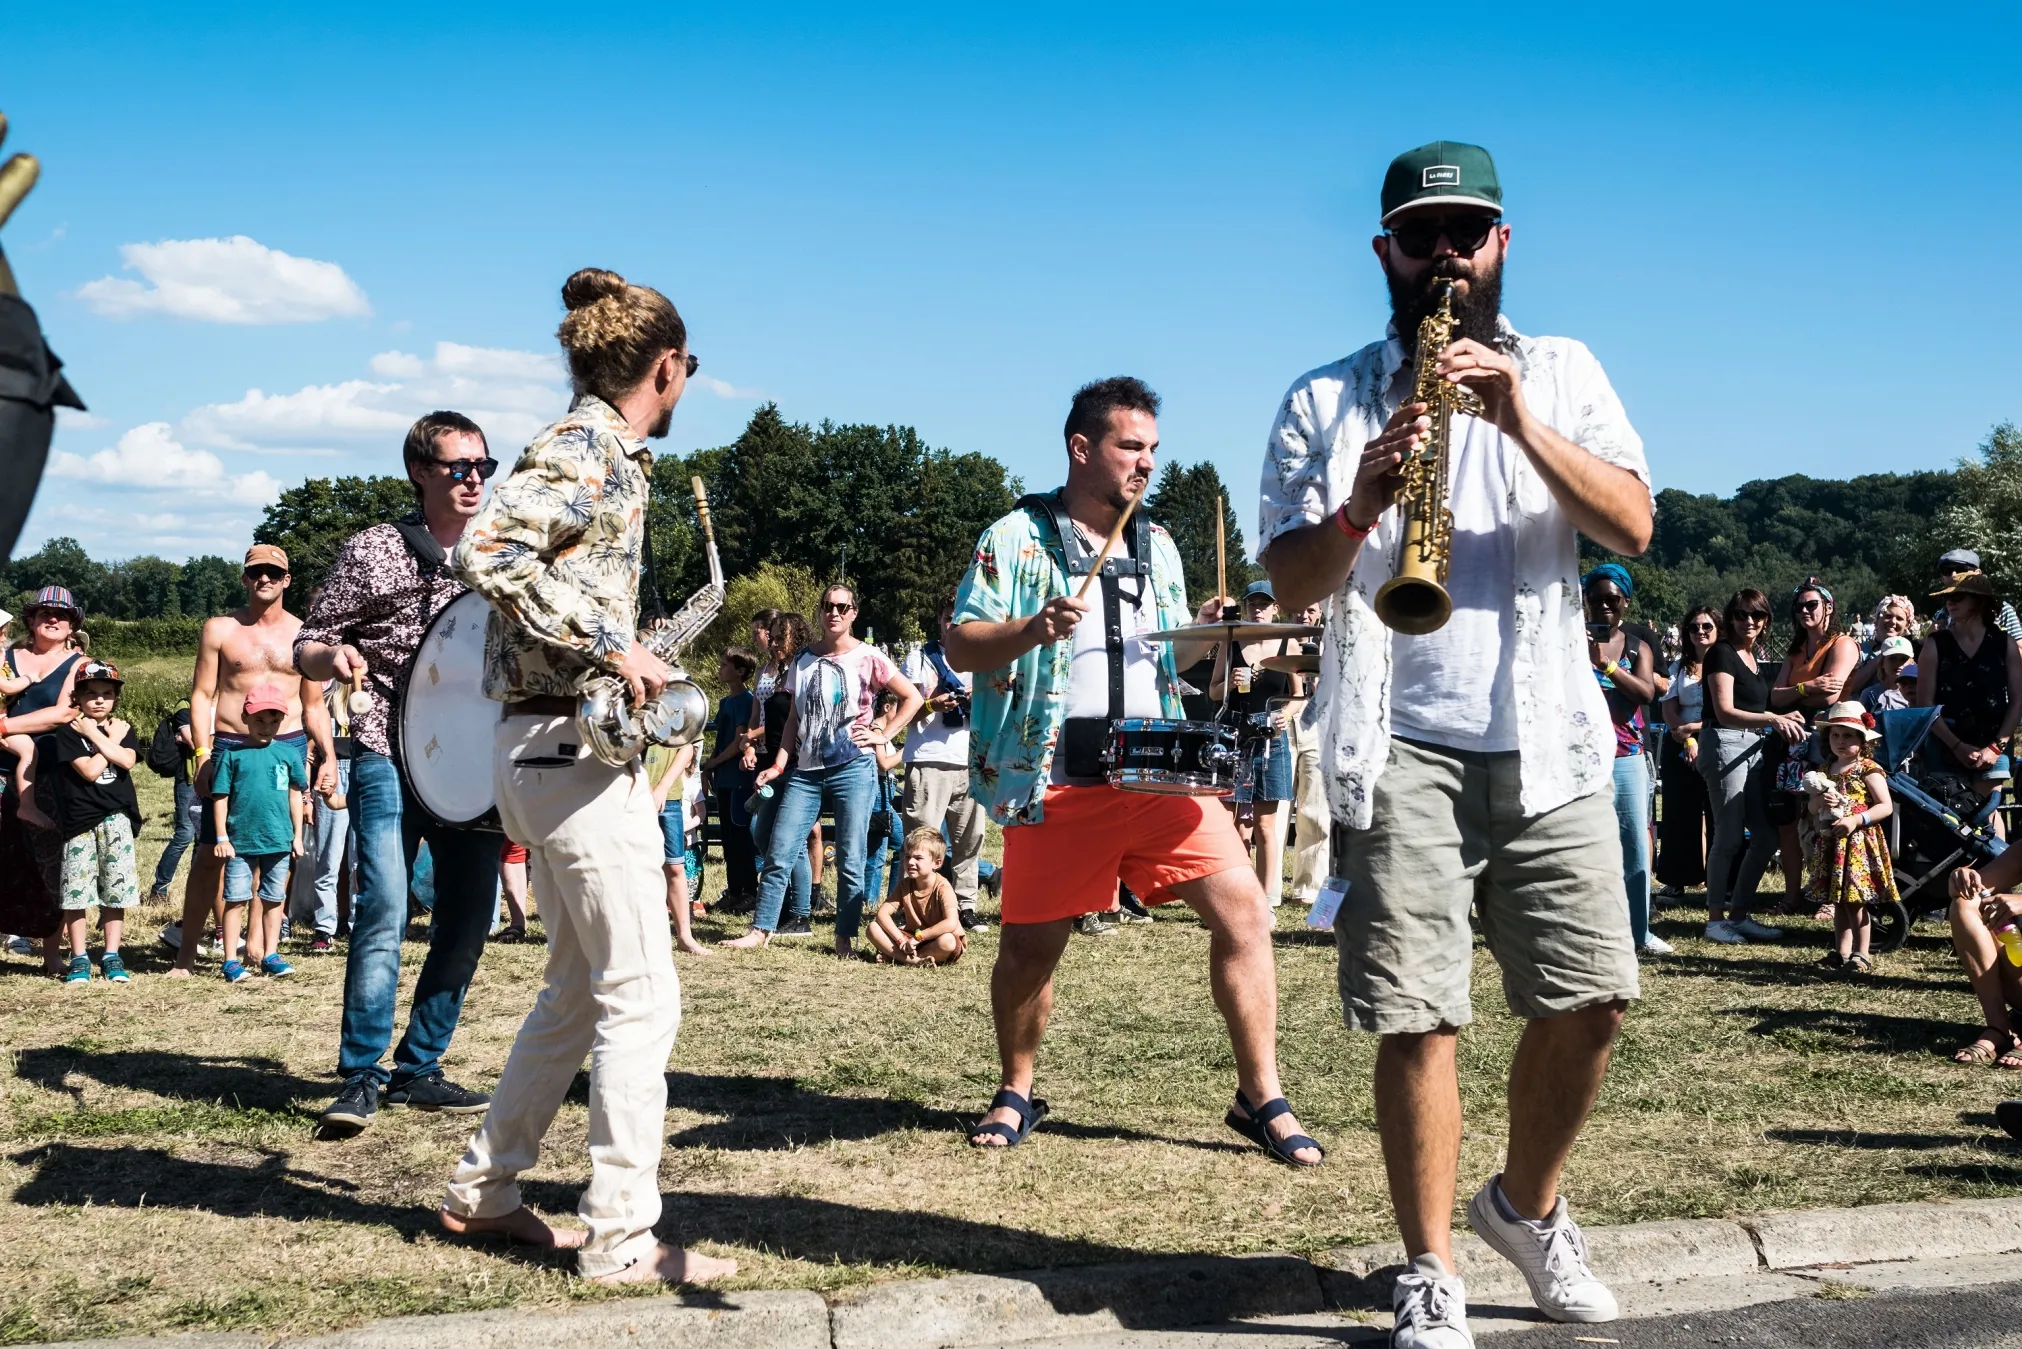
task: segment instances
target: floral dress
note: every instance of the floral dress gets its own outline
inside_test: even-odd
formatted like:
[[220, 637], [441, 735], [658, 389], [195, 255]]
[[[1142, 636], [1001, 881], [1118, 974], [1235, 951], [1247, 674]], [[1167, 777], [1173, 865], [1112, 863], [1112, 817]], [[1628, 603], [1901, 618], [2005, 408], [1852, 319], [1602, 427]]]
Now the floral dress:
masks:
[[[1872, 824], [1844, 838], [1812, 825], [1807, 813], [1806, 897], [1813, 904], [1894, 902], [1898, 897], [1884, 824]], [[1853, 767], [1833, 778], [1833, 784], [1844, 799], [1845, 813], [1856, 814], [1872, 805], [1866, 777], [1883, 772], [1878, 764], [1864, 757]]]

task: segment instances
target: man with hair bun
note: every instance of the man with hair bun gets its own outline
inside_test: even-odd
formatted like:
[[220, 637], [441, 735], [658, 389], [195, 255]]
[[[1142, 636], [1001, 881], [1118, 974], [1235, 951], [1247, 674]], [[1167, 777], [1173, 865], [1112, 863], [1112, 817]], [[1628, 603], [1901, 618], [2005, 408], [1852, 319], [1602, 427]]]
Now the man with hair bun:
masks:
[[[490, 1111], [453, 1175], [439, 1216], [452, 1233], [496, 1233], [531, 1244], [578, 1249], [578, 1272], [600, 1282], [700, 1283], [732, 1275], [737, 1263], [659, 1244], [652, 1230], [662, 1214], [658, 1178], [666, 1104], [665, 1071], [680, 1021], [680, 990], [667, 921], [658, 811], [641, 763], [611, 767], [588, 753], [576, 720], [577, 701], [587, 681], [610, 674], [626, 679], [635, 703], [659, 695], [672, 671], [637, 641], [638, 587], [652, 465], [646, 440], [666, 435], [674, 408], [697, 366], [680, 316], [665, 296], [602, 269], [583, 269], [562, 286], [567, 313], [558, 331], [576, 395], [568, 414], [536, 437], [454, 549], [456, 572], [493, 606], [486, 637], [485, 695], [504, 704], [494, 743], [494, 787], [508, 836], [527, 841], [529, 870], [550, 938], [545, 985], [513, 1045]], [[523, 1206], [516, 1177], [539, 1160], [540, 1144], [586, 1053], [591, 1057], [589, 1100], [592, 1176], [577, 1208], [587, 1231], [556, 1230]]]

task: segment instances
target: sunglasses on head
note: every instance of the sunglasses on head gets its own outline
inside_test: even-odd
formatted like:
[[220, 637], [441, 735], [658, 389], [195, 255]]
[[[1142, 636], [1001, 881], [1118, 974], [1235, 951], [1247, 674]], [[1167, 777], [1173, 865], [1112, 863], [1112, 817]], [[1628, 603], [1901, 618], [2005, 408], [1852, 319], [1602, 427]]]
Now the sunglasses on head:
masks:
[[451, 461], [435, 460], [453, 483], [462, 484], [474, 474], [481, 483], [497, 473], [498, 463], [494, 458], [487, 456], [482, 458]]
[[1481, 248], [1499, 222], [1498, 217], [1480, 213], [1469, 213], [1450, 217], [1408, 220], [1386, 232], [1406, 258], [1423, 261], [1432, 257], [1442, 235], [1448, 240], [1455, 252], [1469, 257]]
[[284, 569], [272, 565], [262, 564], [245, 568], [244, 574], [246, 578], [255, 581], [278, 581], [286, 577], [287, 573]]

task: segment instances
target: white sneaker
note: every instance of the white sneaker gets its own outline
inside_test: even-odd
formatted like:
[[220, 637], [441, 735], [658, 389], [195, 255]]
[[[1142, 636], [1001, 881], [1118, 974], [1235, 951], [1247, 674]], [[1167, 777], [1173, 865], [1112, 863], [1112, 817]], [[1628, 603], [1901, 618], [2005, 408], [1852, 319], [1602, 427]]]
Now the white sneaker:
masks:
[[1704, 930], [1704, 936], [1709, 940], [1717, 943], [1730, 945], [1745, 944], [1746, 940], [1737, 929], [1733, 922], [1726, 920], [1709, 921]]
[[1750, 917], [1739, 920], [1734, 920], [1731, 925], [1744, 938], [1754, 941], [1772, 941], [1780, 938], [1783, 934], [1781, 929], [1757, 922]]
[[1649, 934], [1640, 949], [1644, 955], [1660, 956], [1675, 954], [1675, 948], [1663, 939], [1655, 934]]
[[1470, 1226], [1483, 1240], [1518, 1267], [1526, 1279], [1537, 1307], [1548, 1317], [1559, 1322], [1594, 1323], [1612, 1321], [1620, 1314], [1614, 1295], [1588, 1268], [1583, 1233], [1568, 1215], [1564, 1199], [1559, 1197], [1548, 1220], [1540, 1224], [1504, 1217], [1497, 1199], [1500, 1176], [1496, 1175], [1473, 1197], [1468, 1210]]
[[1391, 1349], [1474, 1349], [1475, 1342], [1467, 1323], [1465, 1291], [1462, 1280], [1448, 1271], [1438, 1256], [1428, 1253], [1415, 1258], [1410, 1269], [1398, 1278], [1393, 1290], [1394, 1327], [1390, 1339]]

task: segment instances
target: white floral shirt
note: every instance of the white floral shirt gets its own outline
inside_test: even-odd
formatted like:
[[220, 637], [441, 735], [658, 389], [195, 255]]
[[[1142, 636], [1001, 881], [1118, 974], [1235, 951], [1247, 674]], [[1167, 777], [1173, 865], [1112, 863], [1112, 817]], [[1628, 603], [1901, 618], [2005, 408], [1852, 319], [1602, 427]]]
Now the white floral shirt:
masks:
[[[1588, 659], [1575, 529], [1523, 452], [1507, 455], [1515, 563], [1513, 683], [1523, 812], [1535, 816], [1611, 785], [1615, 734]], [[1284, 398], [1271, 433], [1261, 478], [1260, 549], [1288, 531], [1326, 520], [1349, 495], [1363, 446], [1378, 434], [1410, 389], [1411, 377], [1393, 324], [1387, 339], [1300, 377]], [[1334, 818], [1355, 829], [1370, 826], [1374, 787], [1389, 757], [1393, 636], [1371, 609], [1371, 596], [1392, 574], [1402, 524], [1394, 507], [1365, 541], [1349, 578], [1328, 605], [1325, 653], [1313, 714], [1321, 729], [1321, 762]], [[1515, 357], [1531, 414], [1597, 457], [1650, 481], [1642, 444], [1598, 361], [1582, 343], [1568, 338], [1522, 336], [1500, 317], [1498, 345]]]

